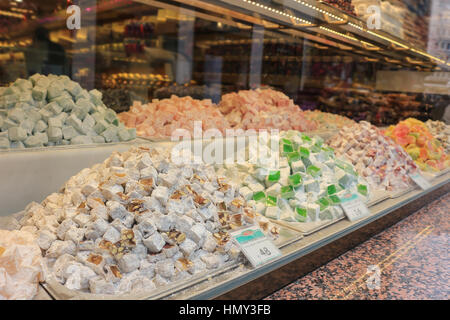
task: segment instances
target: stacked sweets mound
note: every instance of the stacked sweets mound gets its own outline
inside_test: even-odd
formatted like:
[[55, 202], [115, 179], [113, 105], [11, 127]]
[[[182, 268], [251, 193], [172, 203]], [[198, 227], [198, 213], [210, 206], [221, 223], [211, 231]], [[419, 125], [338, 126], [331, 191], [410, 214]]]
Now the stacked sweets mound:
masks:
[[255, 90], [242, 90], [236, 93], [225, 94], [219, 104], [220, 109], [227, 119], [230, 125], [235, 128], [248, 129], [272, 129], [287, 130], [310, 131], [314, 130], [318, 127], [314, 122], [306, 119], [303, 111], [287, 96], [281, 92], [270, 89], [257, 89]]
[[424, 123], [414, 118], [408, 118], [394, 126], [390, 126], [385, 132], [385, 135], [393, 139], [398, 144], [403, 147], [416, 163], [422, 171], [435, 172], [448, 168], [450, 165], [450, 158], [446, 153], [441, 143], [432, 135], [430, 131]]
[[363, 121], [352, 126], [341, 129], [337, 136], [333, 137], [329, 145], [335, 149], [336, 154], [346, 158], [354, 165], [357, 172], [364, 177], [365, 177], [373, 189], [390, 190], [399, 190], [407, 188], [412, 182], [408, 175], [415, 172], [417, 168], [410, 156], [399, 146], [383, 135], [379, 129], [367, 122]]
[[347, 117], [334, 114], [317, 110], [312, 111], [308, 110], [304, 112], [306, 118], [311, 121], [316, 122], [318, 126], [318, 130], [340, 129], [346, 126], [350, 126], [355, 124], [355, 121], [348, 118]]
[[44, 75], [36, 74], [27, 79], [18, 79], [10, 87], [0, 88], [0, 149], [50, 146], [61, 145], [98, 143], [128, 141], [134, 139], [136, 134], [134, 129], [128, 129], [119, 121], [115, 112], [104, 105], [101, 92], [94, 89], [89, 92], [66, 76]]
[[[280, 147], [280, 157], [277, 162], [273, 162], [269, 157], [265, 159], [251, 155], [248, 164], [241, 164], [235, 167], [218, 167], [218, 173], [229, 176], [239, 176], [242, 186], [240, 190], [242, 195], [257, 212], [263, 214], [270, 219], [294, 222], [314, 222], [332, 220], [342, 217], [343, 212], [339, 205], [341, 196], [349, 192], [358, 194], [363, 201], [367, 202], [369, 195], [369, 189], [364, 179], [357, 174], [350, 163], [337, 158], [332, 149], [325, 144], [322, 138], [318, 137], [312, 138], [297, 131], [281, 132]], [[263, 154], [269, 155], [272, 150], [268, 149]]]
[[119, 118], [130, 128], [136, 128], [138, 135], [146, 137], [163, 138], [170, 137], [176, 129], [187, 129], [192, 135], [195, 121], [201, 121], [203, 130], [212, 129], [217, 129], [223, 133], [228, 126], [227, 122], [217, 107], [213, 104], [211, 100], [197, 100], [190, 97], [183, 97], [171, 96], [171, 99], [154, 100], [150, 103], [146, 104], [135, 102], [128, 112], [119, 113]]
[[276, 237], [278, 229], [267, 220], [248, 207], [237, 189], [215, 174], [214, 169], [203, 164], [177, 164], [170, 162], [169, 153], [140, 147], [121, 153], [114, 153], [102, 163], [83, 170], [68, 181], [60, 192], [51, 194], [41, 204], [35, 203], [28, 205], [19, 223], [22, 231], [27, 231], [37, 236], [37, 241], [50, 270], [50, 276], [56, 286], [63, 285], [67, 289], [100, 294], [118, 294], [151, 290], [182, 279], [188, 279], [193, 275], [221, 268], [226, 262], [237, 260], [239, 249], [230, 241], [229, 230], [256, 223], [269, 235]]
[[428, 120], [425, 123], [427, 127], [431, 133], [442, 145], [444, 149], [447, 154], [450, 154], [450, 125], [448, 125], [444, 122], [440, 121], [436, 121]]
[[35, 238], [30, 232], [14, 230], [12, 231], [4, 230], [0, 230], [0, 300], [16, 300], [31, 299], [37, 294], [39, 283], [44, 280], [43, 267], [43, 263], [40, 249], [36, 243]]

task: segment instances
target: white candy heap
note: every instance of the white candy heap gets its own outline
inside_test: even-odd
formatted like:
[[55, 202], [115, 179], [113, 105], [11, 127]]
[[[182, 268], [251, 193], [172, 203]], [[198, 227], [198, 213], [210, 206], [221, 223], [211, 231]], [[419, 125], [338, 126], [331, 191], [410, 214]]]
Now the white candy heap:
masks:
[[157, 151], [141, 147], [122, 153], [114, 153], [102, 163], [81, 171], [67, 182], [61, 192], [50, 195], [41, 204], [33, 203], [26, 208], [26, 213], [20, 222], [22, 229], [36, 233], [44, 256], [52, 273], [60, 283], [69, 289], [101, 294], [115, 294], [148, 290], [185, 278], [197, 273], [220, 268], [225, 262], [236, 259], [240, 251], [229, 240], [228, 230], [250, 223], [257, 223], [269, 234], [279, 231], [247, 207], [238, 190], [216, 176], [213, 168], [202, 164], [176, 165], [168, 161], [168, 155]]
[[102, 93], [95, 89], [88, 92], [68, 77], [52, 75], [46, 76], [36, 74], [27, 79], [18, 79], [10, 87], [0, 88], [0, 149], [37, 147], [61, 145], [98, 143], [128, 141], [136, 137], [136, 129], [128, 129], [119, 121], [115, 112], [104, 105], [102, 101]]
[[417, 168], [410, 156], [401, 147], [385, 136], [374, 126], [367, 122], [363, 121], [352, 126], [343, 128], [330, 142], [330, 146], [335, 149], [336, 154], [344, 157], [351, 161], [358, 173], [362, 175], [373, 188], [384, 190], [400, 190], [408, 187], [412, 182], [407, 174], [416, 172]]

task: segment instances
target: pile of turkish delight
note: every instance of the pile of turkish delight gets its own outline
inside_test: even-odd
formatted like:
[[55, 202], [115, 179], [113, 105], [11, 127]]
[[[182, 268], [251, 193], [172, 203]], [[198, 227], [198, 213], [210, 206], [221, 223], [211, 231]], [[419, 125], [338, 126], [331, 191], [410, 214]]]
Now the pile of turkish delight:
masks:
[[450, 155], [447, 155], [445, 150], [440, 141], [436, 139], [425, 124], [421, 121], [413, 118], [408, 118], [408, 119], [401, 121], [396, 125], [392, 125], [385, 130], [384, 134], [392, 139], [406, 151], [422, 171], [429, 172], [437, 172], [450, 167]]
[[440, 121], [426, 120], [425, 124], [431, 133], [441, 144], [447, 154], [450, 154], [450, 125], [448, 125], [444, 122]]
[[102, 101], [102, 94], [97, 90], [88, 91], [66, 76], [45, 75], [36, 74], [27, 79], [18, 79], [9, 87], [0, 88], [0, 149], [37, 147], [61, 145], [97, 143], [128, 141], [136, 137], [135, 130], [126, 129], [124, 125], [120, 123], [115, 112], [104, 105]]
[[347, 158], [354, 166], [357, 172], [365, 178], [374, 189], [389, 190], [399, 190], [407, 188], [412, 184], [411, 180], [408, 175], [414, 173], [417, 169], [417, 167], [409, 155], [398, 145], [388, 138], [384, 136], [379, 129], [367, 122], [363, 121], [350, 127], [345, 127], [335, 136], [331, 139], [330, 146], [335, 149], [336, 154]]
[[350, 119], [346, 117], [331, 113], [319, 111], [320, 110], [316, 110], [312, 111], [308, 110], [303, 113], [307, 119], [317, 124], [319, 130], [327, 130], [340, 129], [346, 126], [350, 126], [356, 123], [355, 121]]
[[[332, 149], [325, 144], [322, 138], [317, 136], [312, 138], [297, 131], [281, 132], [280, 147], [280, 155], [278, 168], [270, 168], [265, 160], [258, 163], [258, 159], [249, 158], [249, 165], [240, 165], [235, 167], [217, 166], [218, 175], [237, 176], [242, 181], [241, 194], [256, 211], [268, 218], [290, 222], [312, 222], [332, 220], [343, 217], [343, 212], [340, 206], [340, 197], [349, 192], [358, 194], [362, 201], [367, 202], [369, 195], [369, 189], [364, 179], [357, 175], [352, 165], [336, 157]], [[264, 154], [269, 154], [269, 150]]]
[[154, 100], [150, 103], [146, 104], [135, 102], [128, 112], [119, 113], [119, 119], [124, 122], [127, 127], [132, 128], [136, 128], [138, 135], [146, 137], [163, 138], [171, 137], [173, 131], [177, 129], [186, 129], [193, 135], [194, 121], [201, 121], [203, 130], [214, 128], [224, 133], [226, 128], [229, 128], [228, 123], [216, 106], [211, 100], [197, 100], [190, 97], [178, 97], [173, 95], [170, 99]]
[[121, 153], [114, 153], [102, 163], [83, 170], [68, 181], [60, 192], [51, 194], [41, 204], [35, 203], [28, 205], [20, 222], [22, 229], [36, 234], [38, 243], [53, 276], [68, 289], [99, 294], [117, 294], [143, 291], [147, 292], [175, 281], [188, 278], [192, 275], [220, 268], [229, 261], [236, 261], [239, 251], [230, 239], [228, 231], [249, 224], [258, 224], [269, 235], [275, 237], [279, 230], [266, 219], [247, 207], [245, 201], [239, 194], [239, 190], [217, 176], [213, 167], [202, 164], [189, 164], [177, 165], [169, 161], [169, 153], [140, 147]]
[[30, 232], [13, 230], [14, 231], [0, 230], [0, 300], [16, 300], [31, 299], [37, 294], [39, 283], [44, 280], [44, 268], [40, 249], [35, 241], [35, 237]]
[[315, 130], [317, 127], [315, 123], [306, 119], [302, 110], [287, 96], [281, 92], [270, 89], [258, 89], [254, 90], [242, 90], [236, 93], [231, 93], [223, 95], [221, 102], [219, 104], [220, 111], [224, 114], [232, 128], [251, 129], [272, 129], [287, 130], [310, 131]]

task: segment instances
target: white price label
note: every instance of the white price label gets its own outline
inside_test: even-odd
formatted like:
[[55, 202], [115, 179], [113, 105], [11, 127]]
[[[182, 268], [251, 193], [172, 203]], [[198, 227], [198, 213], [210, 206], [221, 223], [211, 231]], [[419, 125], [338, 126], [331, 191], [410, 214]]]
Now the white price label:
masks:
[[267, 238], [259, 227], [255, 226], [253, 226], [243, 229], [241, 229], [231, 233], [231, 236], [233, 240], [240, 248], [253, 267], [257, 267], [267, 263], [281, 256], [283, 254], [280, 251], [269, 238]]
[[431, 187], [431, 186], [430, 182], [425, 179], [420, 173], [415, 173], [417, 174], [410, 174], [410, 178], [422, 189], [425, 190]]
[[355, 221], [360, 219], [371, 214], [367, 207], [360, 199], [358, 195], [349, 193], [340, 198], [341, 202], [341, 207], [343, 208], [344, 212], [350, 221]]

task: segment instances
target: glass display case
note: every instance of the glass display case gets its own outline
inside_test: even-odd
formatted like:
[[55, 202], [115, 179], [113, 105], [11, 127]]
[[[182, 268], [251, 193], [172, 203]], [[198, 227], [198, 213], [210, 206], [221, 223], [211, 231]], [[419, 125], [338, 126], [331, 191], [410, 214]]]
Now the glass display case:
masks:
[[[19, 229], [32, 233], [53, 271], [64, 250], [80, 260], [80, 252], [98, 252], [81, 244], [105, 238], [105, 229], [113, 228], [118, 236], [103, 253], [112, 259], [101, 265], [111, 273], [104, 279], [75, 284], [59, 274], [41, 284], [53, 299], [131, 297], [142, 299], [171, 298], [260, 298], [365, 239], [374, 230], [381, 230], [413, 211], [412, 204], [425, 203], [450, 190], [450, 2], [443, 0], [184, 0], [24, 1], [0, 0], [0, 204], [0, 229]], [[228, 211], [235, 215], [236, 203], [221, 206], [200, 192], [212, 173], [177, 173], [196, 187], [180, 191], [170, 179], [171, 160], [152, 153], [155, 148], [171, 152], [180, 129], [195, 137], [196, 130], [215, 130], [213, 143], [219, 141], [220, 149], [228, 143], [223, 135], [234, 128], [233, 148], [239, 149], [239, 139], [250, 145], [253, 130], [280, 130], [280, 168], [264, 167], [261, 160], [246, 155], [245, 163], [213, 164], [214, 174], [232, 181], [238, 197], [255, 212], [242, 217], [261, 227], [282, 251], [282, 257], [259, 268], [252, 268], [241, 255], [236, 260], [226, 247], [225, 253], [203, 248], [208, 234], [216, 236], [219, 246], [224, 246], [226, 229], [215, 229], [203, 213], [203, 200], [212, 201], [219, 222]], [[170, 218], [170, 228], [158, 224], [172, 213], [166, 201], [184, 199], [186, 193], [193, 196], [203, 235], [178, 230], [182, 214]], [[123, 230], [135, 230], [142, 222], [133, 208], [167, 189], [167, 194], [145, 209], [158, 216], [154, 230], [161, 240], [133, 237], [121, 239]], [[370, 214], [350, 222], [339, 198], [348, 191], [358, 196]], [[39, 217], [39, 210], [67, 212], [68, 207], [90, 218], [84, 223], [66, 213], [56, 217], [51, 228], [42, 227], [47, 218]], [[105, 209], [103, 235], [93, 235], [91, 221], [97, 219], [94, 192]], [[101, 162], [117, 184], [108, 192], [93, 172], [99, 168]], [[122, 281], [135, 271], [145, 270], [147, 277], [138, 294], [129, 288], [138, 277]], [[162, 270], [158, 256], [179, 248], [171, 270]], [[186, 237], [197, 249], [195, 258], [181, 245]], [[218, 177], [210, 187], [226, 194], [227, 187]], [[73, 249], [50, 250], [56, 242], [75, 244]], [[129, 262], [111, 251], [120, 249], [137, 259]], [[114, 204], [127, 209], [120, 218], [113, 217]], [[63, 221], [76, 219], [75, 230], [61, 228]], [[91, 272], [98, 266], [90, 255], [84, 263]], [[216, 263], [201, 254], [217, 255], [226, 260]], [[194, 262], [208, 266], [207, 270], [191, 271]], [[200, 136], [203, 147], [212, 141], [210, 137]], [[128, 171], [134, 164], [138, 170], [137, 179]], [[133, 212], [130, 225], [120, 220]], [[358, 242], [342, 240], [358, 235]], [[419, 189], [421, 176], [428, 182]], [[129, 182], [138, 183], [145, 195]], [[135, 163], [125, 164], [127, 159], [137, 159]], [[185, 236], [179, 243], [171, 238]], [[150, 260], [144, 268], [141, 261]]]

